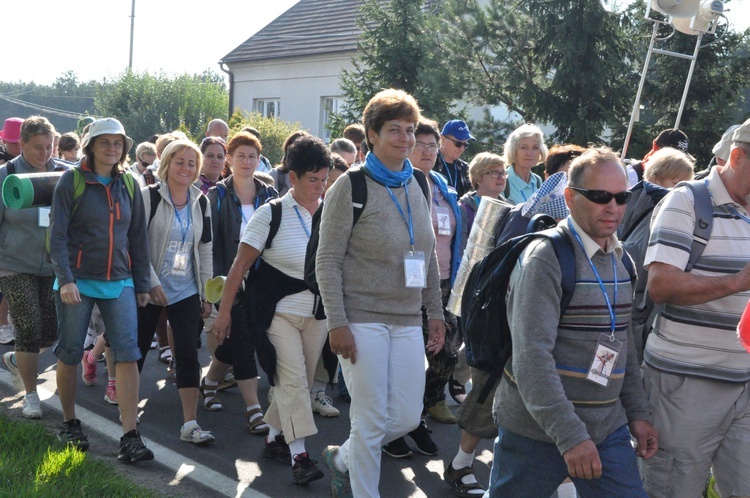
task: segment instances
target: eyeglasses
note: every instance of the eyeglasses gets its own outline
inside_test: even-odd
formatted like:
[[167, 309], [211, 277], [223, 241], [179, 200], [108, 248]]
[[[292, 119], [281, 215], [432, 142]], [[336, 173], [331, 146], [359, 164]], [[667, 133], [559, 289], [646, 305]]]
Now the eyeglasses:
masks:
[[616, 193], [600, 190], [593, 190], [575, 187], [569, 187], [574, 191], [578, 192], [591, 201], [598, 204], [609, 204], [614, 197], [616, 204], [621, 205], [627, 204], [632, 195], [632, 191], [624, 191]]
[[141, 164], [143, 167], [147, 167], [151, 165], [153, 163], [150, 163], [146, 161], [140, 160]]
[[437, 143], [430, 143], [416, 142], [415, 144], [415, 148], [418, 149], [422, 150], [426, 150], [430, 152], [434, 152], [436, 151], [438, 147]]
[[459, 141], [449, 138], [447, 139], [453, 142], [456, 147], [464, 149], [468, 147], [469, 143], [468, 141]]
[[494, 171], [489, 171], [484, 174], [491, 176], [494, 180], [495, 179], [503, 178], [507, 176], [507, 172], [505, 171], [493, 170]]

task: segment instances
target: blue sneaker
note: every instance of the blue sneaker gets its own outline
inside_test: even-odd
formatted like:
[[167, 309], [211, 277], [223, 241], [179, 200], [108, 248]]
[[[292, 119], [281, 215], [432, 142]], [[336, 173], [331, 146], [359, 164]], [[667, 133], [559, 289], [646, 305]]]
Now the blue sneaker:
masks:
[[332, 498], [353, 498], [353, 493], [352, 491], [348, 472], [344, 472], [338, 469], [335, 464], [335, 457], [339, 449], [339, 446], [333, 445], [329, 445], [322, 451], [322, 462], [329, 468], [331, 476], [331, 494]]

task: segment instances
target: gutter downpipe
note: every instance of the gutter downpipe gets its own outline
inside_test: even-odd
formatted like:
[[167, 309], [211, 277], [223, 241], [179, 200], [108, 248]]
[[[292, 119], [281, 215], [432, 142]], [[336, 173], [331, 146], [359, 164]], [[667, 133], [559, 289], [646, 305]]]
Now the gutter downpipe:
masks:
[[220, 69], [228, 75], [229, 79], [229, 99], [227, 121], [231, 118], [234, 108], [234, 73], [228, 69], [223, 61], [220, 61], [219, 64]]

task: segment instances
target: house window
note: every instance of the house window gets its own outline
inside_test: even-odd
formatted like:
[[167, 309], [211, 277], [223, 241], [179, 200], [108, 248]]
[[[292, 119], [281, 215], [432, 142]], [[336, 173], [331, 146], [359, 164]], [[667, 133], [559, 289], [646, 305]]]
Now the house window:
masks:
[[272, 98], [270, 99], [254, 99], [253, 106], [254, 111], [260, 113], [263, 117], [270, 118], [279, 118], [280, 114], [280, 98]]
[[341, 96], [335, 97], [321, 97], [321, 119], [319, 136], [323, 138], [325, 142], [330, 142], [330, 131], [326, 128], [332, 123], [333, 115], [342, 111], [345, 103], [345, 97]]

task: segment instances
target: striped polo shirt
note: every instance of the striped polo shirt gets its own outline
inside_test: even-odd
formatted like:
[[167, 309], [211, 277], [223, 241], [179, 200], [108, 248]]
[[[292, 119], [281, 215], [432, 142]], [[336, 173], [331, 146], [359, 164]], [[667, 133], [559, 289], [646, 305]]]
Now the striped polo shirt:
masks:
[[[270, 231], [271, 211], [271, 204], [265, 204], [260, 207], [249, 221], [240, 242], [247, 244], [263, 253], [262, 257], [269, 264], [280, 271], [293, 278], [304, 279], [304, 267], [307, 245], [312, 224], [312, 215], [303, 207], [298, 204], [293, 196], [293, 190], [289, 190], [282, 199], [281, 219], [278, 231], [270, 247], [264, 251], [267, 238]], [[313, 317], [314, 296], [309, 290], [305, 291], [287, 296], [280, 300], [276, 307], [276, 313], [283, 313], [306, 317]]]
[[[700, 376], [724, 381], [743, 382], [750, 380], [750, 356], [739, 343], [736, 330], [741, 315], [750, 297], [750, 292], [745, 291], [699, 305], [666, 305], [658, 319], [653, 333], [649, 336], [644, 355], [645, 362], [655, 368], [674, 373]], [[750, 219], [744, 208], [732, 200], [715, 167], [706, 179], [713, 203], [713, 225], [709, 241], [691, 273], [698, 276], [718, 277], [739, 272], [750, 261]], [[644, 263], [646, 269], [651, 262], [660, 262], [672, 265], [684, 270], [688, 262], [693, 236], [695, 218], [693, 193], [688, 188], [680, 187], [668, 194], [654, 211], [651, 223], [652, 231]]]

